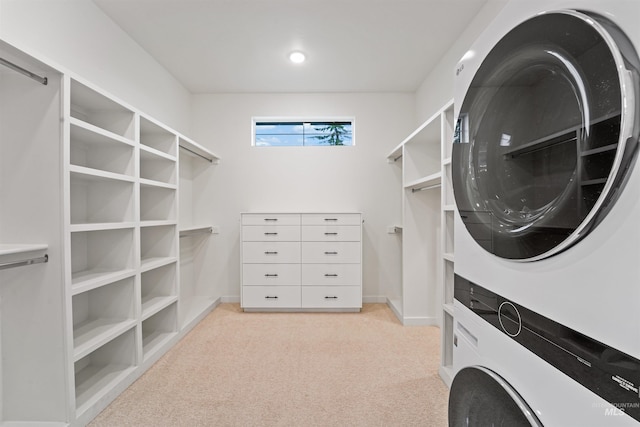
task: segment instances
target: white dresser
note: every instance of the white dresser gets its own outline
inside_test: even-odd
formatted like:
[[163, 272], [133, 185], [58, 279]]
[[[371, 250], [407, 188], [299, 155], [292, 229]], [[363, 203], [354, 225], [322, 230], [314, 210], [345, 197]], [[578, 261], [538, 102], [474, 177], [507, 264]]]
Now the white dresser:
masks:
[[246, 310], [324, 310], [357, 311], [362, 307], [362, 215], [358, 213], [242, 213], [241, 218], [241, 254], [242, 272], [241, 307]]

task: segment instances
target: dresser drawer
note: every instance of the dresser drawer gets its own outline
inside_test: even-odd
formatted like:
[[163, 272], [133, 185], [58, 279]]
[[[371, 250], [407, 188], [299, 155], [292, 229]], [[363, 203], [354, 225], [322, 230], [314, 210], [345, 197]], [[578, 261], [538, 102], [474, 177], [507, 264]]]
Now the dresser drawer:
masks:
[[304, 264], [302, 267], [302, 286], [324, 286], [328, 285], [339, 286], [353, 285], [360, 286], [361, 282], [361, 264]]
[[343, 213], [341, 214], [302, 214], [302, 225], [361, 225], [361, 214]]
[[242, 258], [243, 263], [300, 263], [300, 242], [242, 242], [243, 255]]
[[311, 287], [302, 287], [302, 308], [362, 308], [362, 303], [361, 288], [358, 286], [315, 286]]
[[360, 263], [361, 259], [361, 247], [359, 242], [302, 242], [302, 263], [320, 263], [324, 264], [337, 263]]
[[242, 308], [299, 308], [301, 303], [301, 288], [298, 286], [244, 286], [242, 289]]
[[254, 214], [242, 214], [242, 225], [300, 225], [300, 214], [276, 214], [278, 213], [271, 214], [258, 213]]
[[301, 233], [300, 226], [272, 225], [246, 225], [242, 227], [242, 240], [245, 241], [300, 241]]
[[361, 226], [330, 226], [332, 225], [316, 226], [306, 225], [302, 227], [302, 241], [350, 241], [359, 242], [361, 239]]
[[243, 276], [242, 281], [244, 286], [265, 285], [300, 285], [301, 275], [301, 264], [243, 264], [242, 269]]

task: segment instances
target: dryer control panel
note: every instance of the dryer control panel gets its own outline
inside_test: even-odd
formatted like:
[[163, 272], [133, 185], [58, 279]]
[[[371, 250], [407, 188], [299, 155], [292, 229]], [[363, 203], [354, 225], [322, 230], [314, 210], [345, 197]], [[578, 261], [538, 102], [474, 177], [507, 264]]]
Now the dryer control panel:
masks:
[[473, 311], [477, 315], [568, 376], [607, 401], [616, 408], [640, 422], [640, 360], [541, 315], [501, 296], [456, 274], [454, 280], [455, 285], [454, 298]]

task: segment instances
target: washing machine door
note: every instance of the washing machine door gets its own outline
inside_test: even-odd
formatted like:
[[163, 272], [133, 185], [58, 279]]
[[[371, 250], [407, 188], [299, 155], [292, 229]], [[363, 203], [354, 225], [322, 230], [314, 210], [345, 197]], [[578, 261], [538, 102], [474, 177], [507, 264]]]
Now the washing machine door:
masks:
[[516, 391], [501, 377], [491, 370], [478, 366], [463, 368], [455, 376], [451, 386], [448, 410], [449, 427], [474, 427], [497, 426], [521, 427], [542, 426], [532, 410]]
[[541, 14], [521, 24], [508, 33], [488, 54], [475, 74], [461, 106], [453, 144], [452, 163], [454, 193], [460, 215], [471, 236], [486, 250], [502, 258], [529, 261], [543, 259], [566, 249], [583, 237], [602, 220], [618, 196], [633, 164], [637, 149], [639, 132], [638, 57], [631, 43], [617, 27], [603, 17], [576, 11], [559, 11]]

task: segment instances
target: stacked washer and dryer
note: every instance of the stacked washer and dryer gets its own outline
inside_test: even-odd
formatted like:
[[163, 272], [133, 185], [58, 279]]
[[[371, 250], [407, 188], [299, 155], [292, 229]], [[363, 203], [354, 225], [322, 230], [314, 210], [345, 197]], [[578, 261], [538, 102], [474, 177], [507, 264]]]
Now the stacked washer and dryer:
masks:
[[458, 212], [455, 224], [455, 278], [454, 375], [449, 402], [449, 425], [486, 425], [609, 426], [640, 424], [640, 166], [637, 159], [640, 129], [640, 0], [511, 0], [456, 67], [454, 100], [458, 119], [452, 154], [453, 184]]

